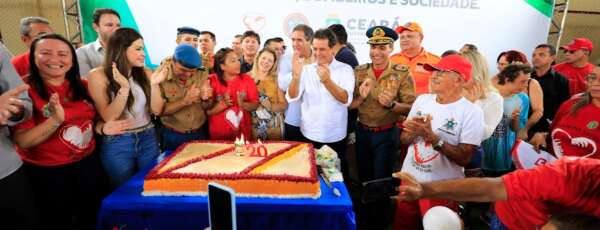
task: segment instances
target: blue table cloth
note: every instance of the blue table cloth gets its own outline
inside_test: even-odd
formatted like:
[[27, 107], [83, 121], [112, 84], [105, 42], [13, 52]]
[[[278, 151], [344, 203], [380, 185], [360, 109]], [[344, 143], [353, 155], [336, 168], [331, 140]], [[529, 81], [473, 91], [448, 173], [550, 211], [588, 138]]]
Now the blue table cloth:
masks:
[[[161, 229], [203, 229], [209, 226], [207, 196], [156, 196], [146, 197], [141, 195], [144, 177], [152, 167], [141, 171], [103, 200], [98, 221], [98, 229], [146, 229], [150, 230]], [[322, 229], [326, 230], [347, 229], [356, 229], [352, 204], [347, 190], [342, 182], [335, 182], [331, 184], [341, 192], [342, 197], [336, 197], [321, 179], [321, 195], [319, 199], [280, 199], [236, 197], [237, 221], [238, 229], [284, 229], [288, 230], [299, 229]]]

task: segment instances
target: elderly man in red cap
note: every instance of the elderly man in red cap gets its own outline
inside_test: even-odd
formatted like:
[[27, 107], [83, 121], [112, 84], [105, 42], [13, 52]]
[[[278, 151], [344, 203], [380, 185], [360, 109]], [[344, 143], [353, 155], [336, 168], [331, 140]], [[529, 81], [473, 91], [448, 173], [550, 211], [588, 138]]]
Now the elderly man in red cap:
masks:
[[593, 48], [593, 44], [588, 38], [576, 38], [570, 43], [559, 48], [565, 52], [565, 61], [552, 67], [569, 80], [569, 89], [571, 96], [580, 93], [585, 92], [587, 88], [585, 79], [587, 75], [591, 73], [595, 66], [588, 61]]
[[408, 65], [411, 75], [415, 82], [416, 95], [424, 94], [429, 92], [429, 80], [431, 73], [423, 68], [423, 65], [428, 64], [436, 64], [440, 59], [440, 57], [425, 50], [421, 45], [424, 37], [422, 28], [417, 22], [409, 22], [403, 26], [399, 26], [395, 30], [399, 35], [400, 45], [401, 51], [391, 56], [390, 59], [393, 64]]
[[[414, 103], [404, 124], [404, 131], [401, 135], [401, 143], [409, 145], [401, 171], [414, 175], [417, 181], [422, 183], [464, 177], [464, 166], [469, 163], [473, 152], [480, 144], [483, 138], [484, 128], [483, 112], [480, 108], [462, 96], [463, 85], [471, 78], [471, 64], [460, 55], [453, 54], [444, 57], [435, 65], [425, 64], [424, 69], [433, 72], [431, 79], [431, 86], [432, 94], [424, 94], [419, 96]], [[418, 229], [423, 215], [431, 208], [435, 206], [445, 206], [457, 211], [457, 203], [447, 200], [438, 200], [422, 199], [413, 202], [403, 201], [397, 203], [396, 216], [394, 220], [394, 229]]]

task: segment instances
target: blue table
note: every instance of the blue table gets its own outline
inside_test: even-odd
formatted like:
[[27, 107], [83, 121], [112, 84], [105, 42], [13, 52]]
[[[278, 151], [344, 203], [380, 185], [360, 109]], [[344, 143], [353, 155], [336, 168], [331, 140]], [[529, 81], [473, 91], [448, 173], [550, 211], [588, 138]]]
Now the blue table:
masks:
[[[141, 195], [144, 177], [152, 167], [141, 171], [131, 179], [103, 200], [98, 221], [98, 229], [112, 229], [116, 227], [129, 230], [140, 229], [147, 229], [151, 230], [160, 229], [203, 229], [209, 226], [207, 196], [197, 196], [145, 197]], [[356, 229], [352, 204], [347, 190], [342, 182], [335, 182], [331, 184], [341, 192], [342, 196], [337, 198], [321, 179], [321, 197], [317, 199], [280, 199], [236, 197], [237, 221], [238, 229], [322, 229], [326, 230], [345, 229]]]

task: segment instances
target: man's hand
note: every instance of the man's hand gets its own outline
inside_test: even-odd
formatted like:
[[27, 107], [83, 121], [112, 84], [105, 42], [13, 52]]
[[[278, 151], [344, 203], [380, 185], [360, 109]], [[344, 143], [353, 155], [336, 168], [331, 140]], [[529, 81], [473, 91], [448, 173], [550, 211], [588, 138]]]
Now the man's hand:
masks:
[[417, 181], [415, 177], [407, 173], [399, 172], [395, 172], [392, 176], [401, 180], [401, 185], [396, 190], [399, 191], [398, 198], [404, 201], [412, 201], [417, 200], [421, 198], [423, 194], [423, 188], [421, 184]]
[[360, 84], [359, 88], [360, 98], [364, 100], [365, 99], [367, 98], [372, 88], [372, 81], [371, 79], [367, 79]]
[[164, 81], [167, 77], [167, 67], [164, 67], [159, 70], [156, 71], [152, 74], [150, 82], [151, 82], [151, 85], [158, 85]]
[[431, 124], [432, 116], [428, 114], [429, 115], [422, 116], [418, 116], [407, 119], [403, 124], [404, 126], [404, 131], [406, 131], [415, 135], [418, 136], [428, 139], [435, 135], [432, 129]]
[[185, 105], [189, 105], [198, 102], [198, 101], [200, 97], [200, 89], [199, 89], [195, 86], [191, 85], [187, 90], [183, 99], [183, 102]]
[[213, 96], [213, 89], [210, 85], [210, 80], [206, 80], [204, 84], [202, 85], [200, 89], [201, 93], [201, 99], [205, 101], [211, 99]]
[[317, 74], [319, 75], [321, 83], [325, 83], [331, 80], [330, 75], [330, 71], [328, 66], [324, 65], [318, 65], [317, 68]]
[[303, 66], [304, 64], [304, 58], [301, 58], [299, 52], [295, 52], [292, 58], [292, 78], [296, 78], [299, 79], [301, 75]]
[[5, 125], [8, 121], [13, 115], [21, 113], [24, 105], [22, 101], [18, 98], [20, 94], [28, 90], [30, 85], [24, 84], [5, 92], [0, 96], [0, 125]]
[[383, 90], [379, 95], [378, 98], [378, 102], [383, 106], [387, 108], [393, 100], [394, 99], [394, 95], [392, 95], [391, 91], [387, 90]]

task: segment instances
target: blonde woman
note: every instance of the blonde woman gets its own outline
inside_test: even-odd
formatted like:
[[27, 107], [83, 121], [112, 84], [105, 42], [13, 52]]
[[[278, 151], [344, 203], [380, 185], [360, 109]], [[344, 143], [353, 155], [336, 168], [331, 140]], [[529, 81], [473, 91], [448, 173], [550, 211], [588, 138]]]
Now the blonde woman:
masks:
[[255, 64], [250, 73], [254, 80], [259, 94], [259, 99], [260, 103], [258, 109], [252, 113], [252, 131], [253, 139], [272, 140], [282, 140], [284, 131], [283, 114], [287, 107], [287, 103], [284, 92], [278, 87], [276, 65], [277, 61], [277, 57], [275, 52], [269, 49], [263, 49], [257, 55], [254, 62]]

